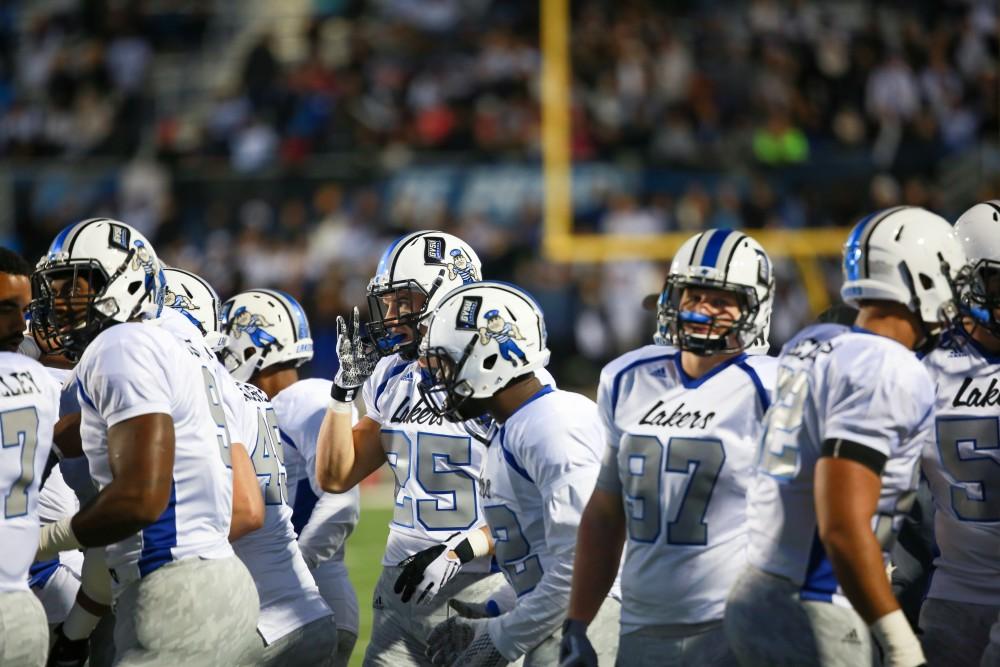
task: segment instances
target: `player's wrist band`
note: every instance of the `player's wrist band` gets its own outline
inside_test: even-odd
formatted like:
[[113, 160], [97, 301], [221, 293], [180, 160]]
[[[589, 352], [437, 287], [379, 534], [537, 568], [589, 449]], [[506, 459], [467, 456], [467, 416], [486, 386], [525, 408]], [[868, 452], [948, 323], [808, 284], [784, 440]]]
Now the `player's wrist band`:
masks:
[[330, 395], [333, 401], [349, 404], [353, 402], [360, 387], [345, 388], [334, 383], [331, 387]]
[[587, 624], [577, 619], [567, 618], [564, 622], [562, 628], [562, 633], [564, 636], [571, 633], [578, 632], [586, 635]]
[[328, 403], [328, 410], [338, 414], [350, 414], [354, 405], [350, 402], [344, 402], [332, 397]]
[[901, 609], [897, 609], [880, 618], [869, 626], [872, 634], [882, 650], [884, 654], [893, 654], [894, 664], [921, 665], [926, 662], [921, 645], [909, 623]]

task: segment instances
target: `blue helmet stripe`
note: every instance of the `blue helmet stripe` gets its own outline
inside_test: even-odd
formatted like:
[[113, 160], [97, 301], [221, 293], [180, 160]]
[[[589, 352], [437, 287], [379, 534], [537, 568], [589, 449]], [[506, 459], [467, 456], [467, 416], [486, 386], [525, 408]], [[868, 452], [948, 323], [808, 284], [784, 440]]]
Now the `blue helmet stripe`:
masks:
[[296, 328], [298, 339], [310, 338], [310, 334], [308, 320], [302, 307], [296, 299], [286, 292], [279, 290], [272, 290], [276, 293], [281, 296], [286, 300], [297, 320], [294, 324]]
[[58, 253], [63, 251], [63, 247], [72, 230], [76, 227], [76, 222], [63, 228], [53, 241], [49, 249], [49, 253]]
[[863, 218], [853, 229], [846, 243], [844, 255], [844, 268], [847, 281], [854, 281], [860, 279], [861, 260], [861, 244], [864, 237], [864, 232], [867, 224], [882, 211], [876, 211]]
[[393, 254], [395, 250], [403, 240], [408, 238], [412, 235], [407, 234], [399, 237], [392, 242], [384, 252], [378, 263], [375, 275], [380, 276], [389, 271]]
[[732, 232], [732, 230], [714, 230], [711, 237], [708, 242], [703, 254], [701, 266], [708, 266], [715, 267], [718, 261], [721, 250], [726, 240]]

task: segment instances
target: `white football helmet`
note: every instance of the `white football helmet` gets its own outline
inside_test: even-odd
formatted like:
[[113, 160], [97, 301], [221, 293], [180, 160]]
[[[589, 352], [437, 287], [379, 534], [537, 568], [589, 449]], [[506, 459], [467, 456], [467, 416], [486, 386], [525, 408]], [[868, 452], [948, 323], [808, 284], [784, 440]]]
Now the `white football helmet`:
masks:
[[420, 346], [420, 353], [425, 381], [419, 387], [431, 408], [452, 421], [462, 421], [480, 415], [461, 413], [462, 405], [469, 399], [482, 399], [491, 397], [515, 379], [547, 366], [550, 357], [543, 315], [535, 300], [521, 289], [509, 284], [494, 282], [479, 282], [454, 289], [448, 293], [429, 319]]
[[[774, 289], [773, 265], [765, 250], [756, 240], [736, 230], [714, 229], [697, 234], [685, 242], [676, 253], [657, 303], [657, 331], [653, 338], [656, 344], [669, 345], [701, 355], [708, 355], [745, 351], [757, 353], [767, 351]], [[716, 318], [701, 313], [681, 310], [684, 290], [689, 287], [715, 289], [735, 293], [741, 304], [741, 317], [734, 322], [715, 322]], [[693, 332], [687, 325], [707, 326], [707, 332]], [[711, 334], [713, 328], [727, 326], [723, 334]]]
[[313, 357], [313, 345], [307, 318], [300, 304], [291, 296], [281, 291], [268, 289], [255, 289], [240, 293], [226, 301], [222, 308], [222, 331], [228, 337], [225, 346], [220, 353], [220, 357], [227, 369], [236, 380], [247, 383], [255, 373], [277, 364], [292, 364], [294, 368], [300, 366]]
[[221, 331], [220, 299], [212, 286], [200, 276], [182, 269], [165, 267], [163, 271], [166, 280], [163, 305], [180, 313], [199, 329], [208, 348], [214, 352], [221, 350], [229, 339]]
[[1000, 200], [991, 200], [973, 206], [960, 216], [955, 225], [955, 231], [965, 253], [968, 263], [962, 273], [959, 292], [961, 309], [973, 318], [977, 325], [982, 326], [995, 336], [1000, 337], [1000, 321], [997, 316], [1000, 311]]
[[38, 263], [32, 277], [34, 298], [32, 302], [32, 323], [55, 352], [64, 352], [72, 359], [76, 360], [93, 338], [112, 323], [130, 321], [143, 313], [157, 317], [162, 306], [164, 284], [162, 269], [152, 246], [140, 232], [125, 223], [105, 218], [94, 218], [73, 224], [63, 229], [55, 238], [48, 251]]
[[923, 208], [900, 206], [869, 214], [854, 227], [844, 247], [842, 298], [850, 305], [857, 307], [864, 300], [882, 300], [904, 304], [921, 319], [929, 337], [938, 334], [958, 314], [955, 279], [965, 263], [965, 257], [953, 228], [945, 219]]
[[371, 321], [367, 325], [369, 337], [380, 355], [387, 356], [397, 353], [408, 359], [415, 359], [420, 336], [417, 325], [433, 311], [449, 291], [456, 287], [482, 280], [481, 263], [473, 248], [453, 235], [437, 231], [420, 231], [402, 237], [393, 242], [382, 255], [375, 274], [368, 286], [368, 301]]

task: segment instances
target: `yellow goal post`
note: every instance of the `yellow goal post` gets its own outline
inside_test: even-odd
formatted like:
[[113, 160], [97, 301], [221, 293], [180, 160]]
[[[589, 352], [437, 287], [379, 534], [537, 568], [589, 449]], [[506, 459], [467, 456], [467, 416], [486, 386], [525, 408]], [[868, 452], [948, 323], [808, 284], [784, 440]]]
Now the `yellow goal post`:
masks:
[[[541, 84], [544, 197], [542, 247], [545, 258], [556, 263], [597, 263], [632, 260], [669, 260], [689, 234], [683, 233], [632, 235], [575, 232], [572, 209], [569, 26], [569, 0], [542, 0], [540, 17], [542, 63]], [[851, 229], [841, 227], [791, 230], [773, 229], [754, 230], [752, 234], [775, 259], [787, 258], [795, 261], [812, 309], [815, 315], [829, 305], [822, 271], [818, 262], [819, 257], [838, 257]]]

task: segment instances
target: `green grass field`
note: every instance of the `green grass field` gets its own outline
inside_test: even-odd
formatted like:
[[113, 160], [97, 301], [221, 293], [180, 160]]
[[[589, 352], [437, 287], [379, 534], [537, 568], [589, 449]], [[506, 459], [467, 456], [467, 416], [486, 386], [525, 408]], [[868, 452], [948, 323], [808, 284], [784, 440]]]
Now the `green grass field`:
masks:
[[350, 664], [360, 666], [362, 662], [371, 632], [372, 614], [371, 600], [373, 591], [381, 570], [381, 560], [384, 553], [388, 531], [388, 524], [392, 516], [392, 509], [375, 507], [363, 502], [360, 520], [347, 542], [345, 561], [349, 575], [357, 594], [360, 615], [359, 636]]

